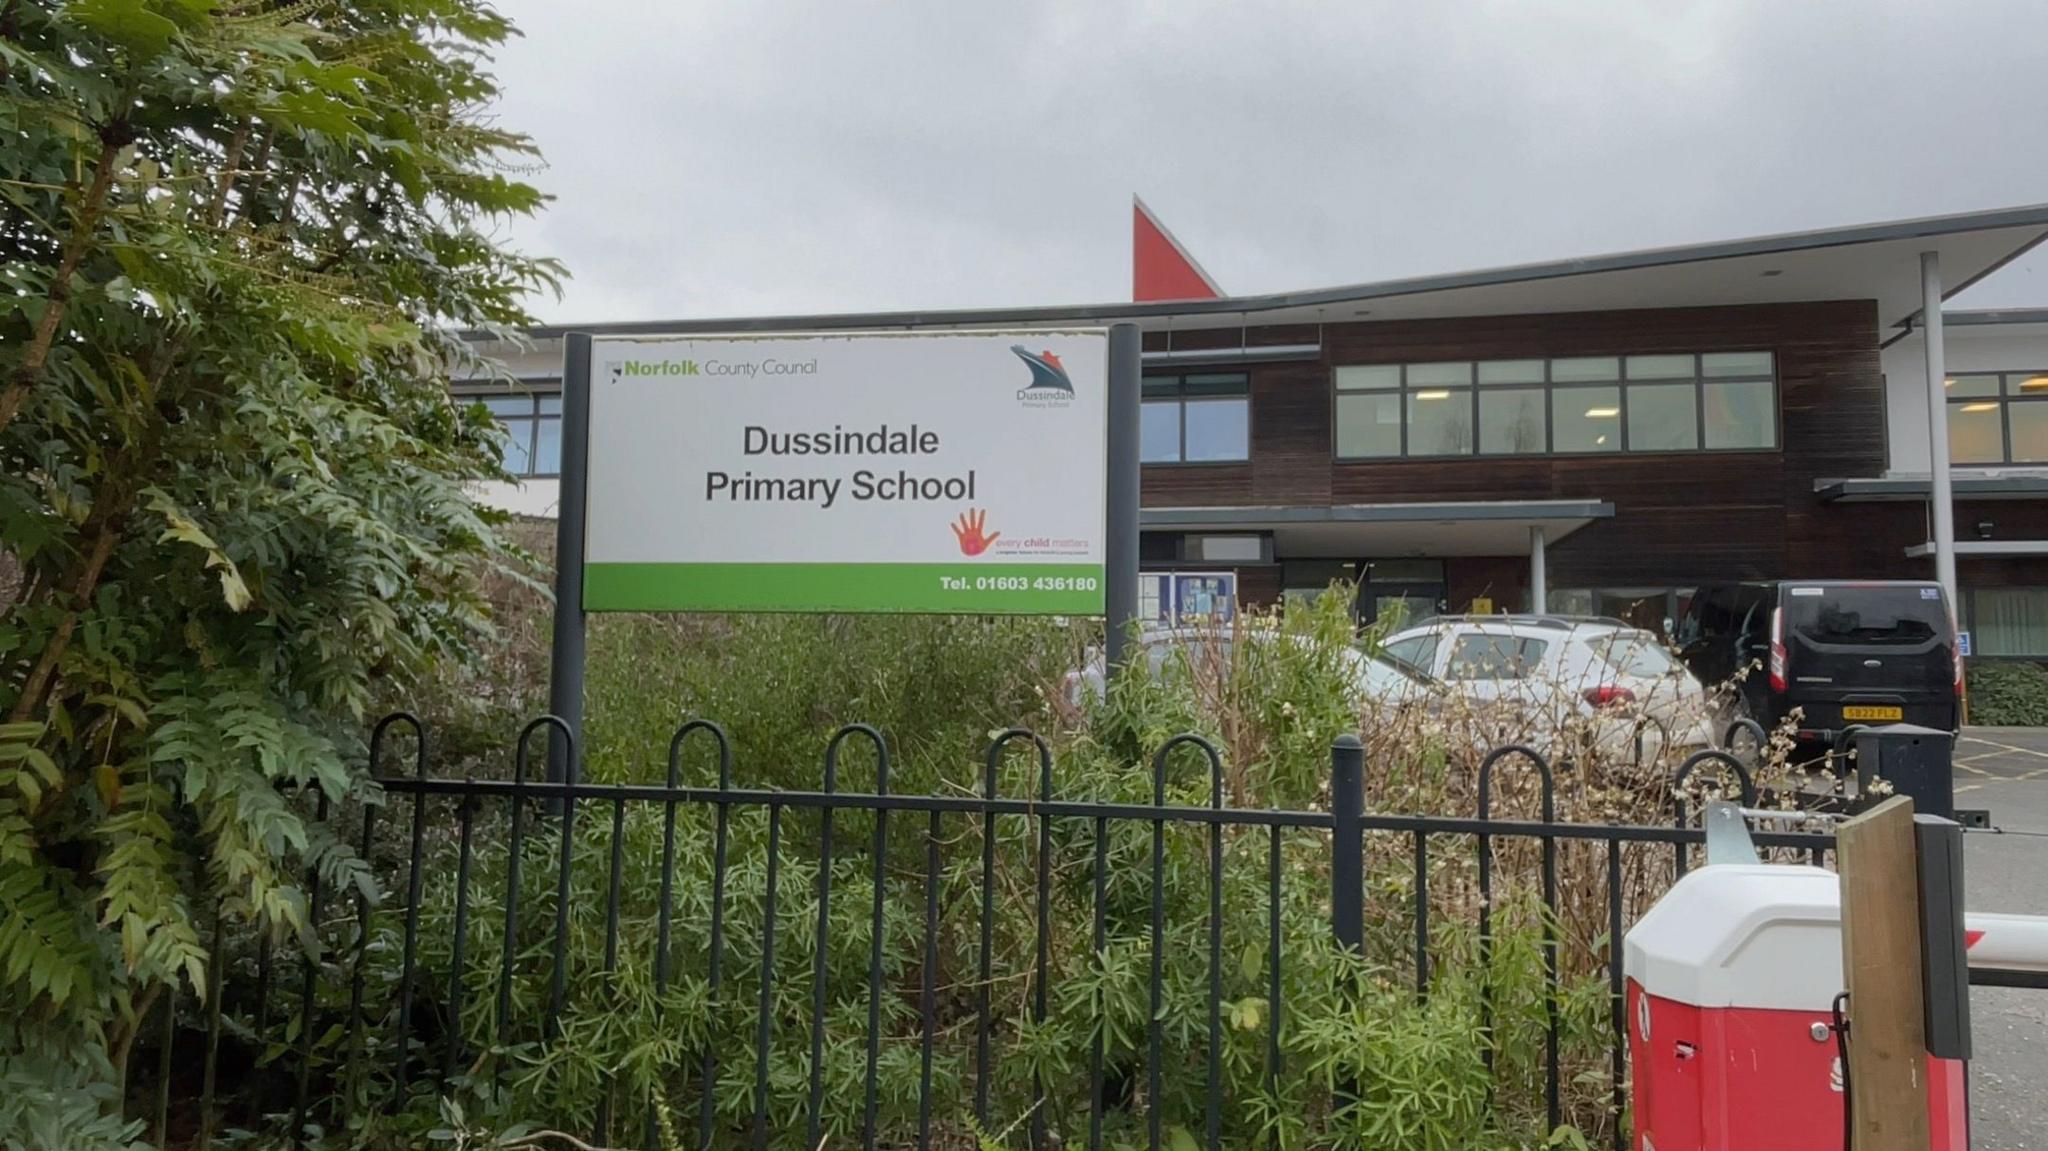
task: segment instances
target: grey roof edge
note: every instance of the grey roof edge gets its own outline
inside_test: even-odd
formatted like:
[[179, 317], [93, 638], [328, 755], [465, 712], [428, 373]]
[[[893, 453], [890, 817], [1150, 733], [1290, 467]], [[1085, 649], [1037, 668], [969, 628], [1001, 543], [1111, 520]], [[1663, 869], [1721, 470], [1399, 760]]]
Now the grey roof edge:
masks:
[[[2007, 258], [2015, 257], [2048, 236], [2048, 203], [1642, 250], [1596, 256], [1308, 290], [1191, 301], [957, 309], [932, 309], [868, 313], [827, 313], [689, 320], [658, 320], [536, 325], [524, 331], [531, 338], [548, 339], [573, 331], [605, 335], [663, 335], [1051, 323], [1097, 323], [1173, 316], [1246, 314], [1300, 307], [1329, 306], [1383, 298], [1709, 261], [2021, 227], [2040, 227], [2044, 232]], [[463, 332], [464, 338], [494, 338], [492, 332]], [[1975, 278], [1952, 289], [1961, 292]]]
[[[1820, 478], [1813, 481], [1813, 489], [1825, 503], [1840, 500], [1872, 500], [1925, 498], [1930, 492], [1931, 479], [1909, 476], [1882, 477]], [[1951, 482], [1956, 496], [2048, 496], [2048, 476], [1953, 476]]]
[[[2048, 230], [2035, 235], [2033, 239], [2008, 253], [1974, 275], [1952, 285], [1944, 285], [1941, 298], [1945, 301], [1976, 285], [2009, 265], [2048, 239]], [[1917, 326], [1924, 326], [1925, 308], [1916, 308], [1893, 325], [1897, 330], [1891, 336], [1880, 341], [1880, 349], [1888, 348], [1911, 333]], [[1946, 325], [1949, 313], [1943, 308], [1943, 318]]]
[[1140, 510], [1141, 525], [1152, 527], [1208, 527], [1244, 524], [1277, 524], [1406, 523], [1432, 521], [1463, 522], [1540, 519], [1597, 519], [1615, 516], [1614, 504], [1598, 500], [1532, 500], [1508, 501], [1428, 502], [1310, 506], [1147, 507]]
[[1969, 326], [2015, 324], [2048, 324], [2048, 308], [2011, 308], [2007, 309], [1994, 309], [1943, 311], [1943, 321], [1945, 326]]

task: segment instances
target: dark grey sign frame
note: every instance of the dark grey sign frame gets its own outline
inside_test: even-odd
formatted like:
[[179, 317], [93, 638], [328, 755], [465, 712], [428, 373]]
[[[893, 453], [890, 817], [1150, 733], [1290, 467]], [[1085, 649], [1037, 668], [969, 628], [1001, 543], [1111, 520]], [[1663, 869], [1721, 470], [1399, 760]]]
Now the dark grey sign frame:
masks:
[[[576, 782], [581, 771], [567, 745], [569, 738], [581, 744], [585, 685], [587, 618], [583, 596], [589, 451], [588, 439], [593, 333], [572, 331], [564, 334], [563, 395], [563, 440], [555, 554], [555, 593], [550, 672], [550, 713], [562, 721], [562, 729], [551, 728], [547, 778], [552, 782]], [[1108, 330], [1107, 465], [1105, 524], [1105, 606], [1108, 668], [1122, 668], [1137, 610], [1139, 566], [1139, 431], [1142, 379], [1141, 334], [1136, 324], [1112, 324]]]

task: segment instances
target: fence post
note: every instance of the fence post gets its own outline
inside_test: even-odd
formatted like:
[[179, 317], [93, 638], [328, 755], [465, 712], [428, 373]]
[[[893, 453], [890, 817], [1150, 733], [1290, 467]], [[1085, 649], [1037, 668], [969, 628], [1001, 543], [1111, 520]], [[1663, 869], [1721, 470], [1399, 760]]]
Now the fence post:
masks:
[[1332, 751], [1331, 803], [1333, 816], [1331, 913], [1333, 934], [1339, 944], [1357, 953], [1363, 947], [1363, 847], [1362, 838], [1364, 749], [1358, 736], [1345, 732], [1334, 741]]
[[1837, 828], [1837, 848], [1840, 878], [1842, 958], [1851, 1026], [1845, 1075], [1849, 1125], [1855, 1148], [1879, 1151], [1930, 1146], [1930, 1119], [1927, 1102], [1927, 1056], [1915, 836], [1911, 799], [1896, 795]]
[[[1363, 787], [1364, 749], [1357, 735], [1344, 733], [1332, 745], [1331, 805], [1333, 820], [1331, 875], [1331, 909], [1332, 931], [1337, 944], [1355, 956], [1363, 953]], [[1339, 1110], [1348, 1108], [1357, 1096], [1357, 1080], [1348, 1074], [1338, 1081], [1333, 1106]], [[1344, 979], [1339, 994], [1348, 996], [1354, 990], [1350, 978]]]

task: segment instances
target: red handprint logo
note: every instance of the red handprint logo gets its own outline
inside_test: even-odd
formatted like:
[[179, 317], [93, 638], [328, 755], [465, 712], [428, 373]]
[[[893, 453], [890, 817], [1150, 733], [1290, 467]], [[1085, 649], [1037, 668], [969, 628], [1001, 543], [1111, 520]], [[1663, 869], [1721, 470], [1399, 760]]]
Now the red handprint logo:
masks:
[[959, 521], [951, 526], [962, 552], [965, 556], [976, 556], [981, 554], [1000, 537], [1000, 532], [984, 534], [986, 511], [978, 509], [971, 509], [959, 517]]

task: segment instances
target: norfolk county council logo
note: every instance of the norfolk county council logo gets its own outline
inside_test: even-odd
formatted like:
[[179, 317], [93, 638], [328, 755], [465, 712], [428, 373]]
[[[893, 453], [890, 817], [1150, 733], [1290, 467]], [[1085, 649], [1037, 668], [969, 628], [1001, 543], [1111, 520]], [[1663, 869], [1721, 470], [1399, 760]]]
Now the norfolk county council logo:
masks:
[[626, 377], [679, 376], [693, 376], [701, 374], [700, 365], [694, 360], [664, 360], [634, 360], [615, 362], [610, 365], [610, 374], [614, 382]]
[[1069, 375], [1058, 357], [1050, 350], [1033, 353], [1021, 345], [1012, 345], [1010, 350], [1020, 358], [1030, 370], [1031, 380], [1028, 386], [1017, 392], [1017, 397], [1026, 407], [1065, 407], [1073, 400], [1075, 391]]

